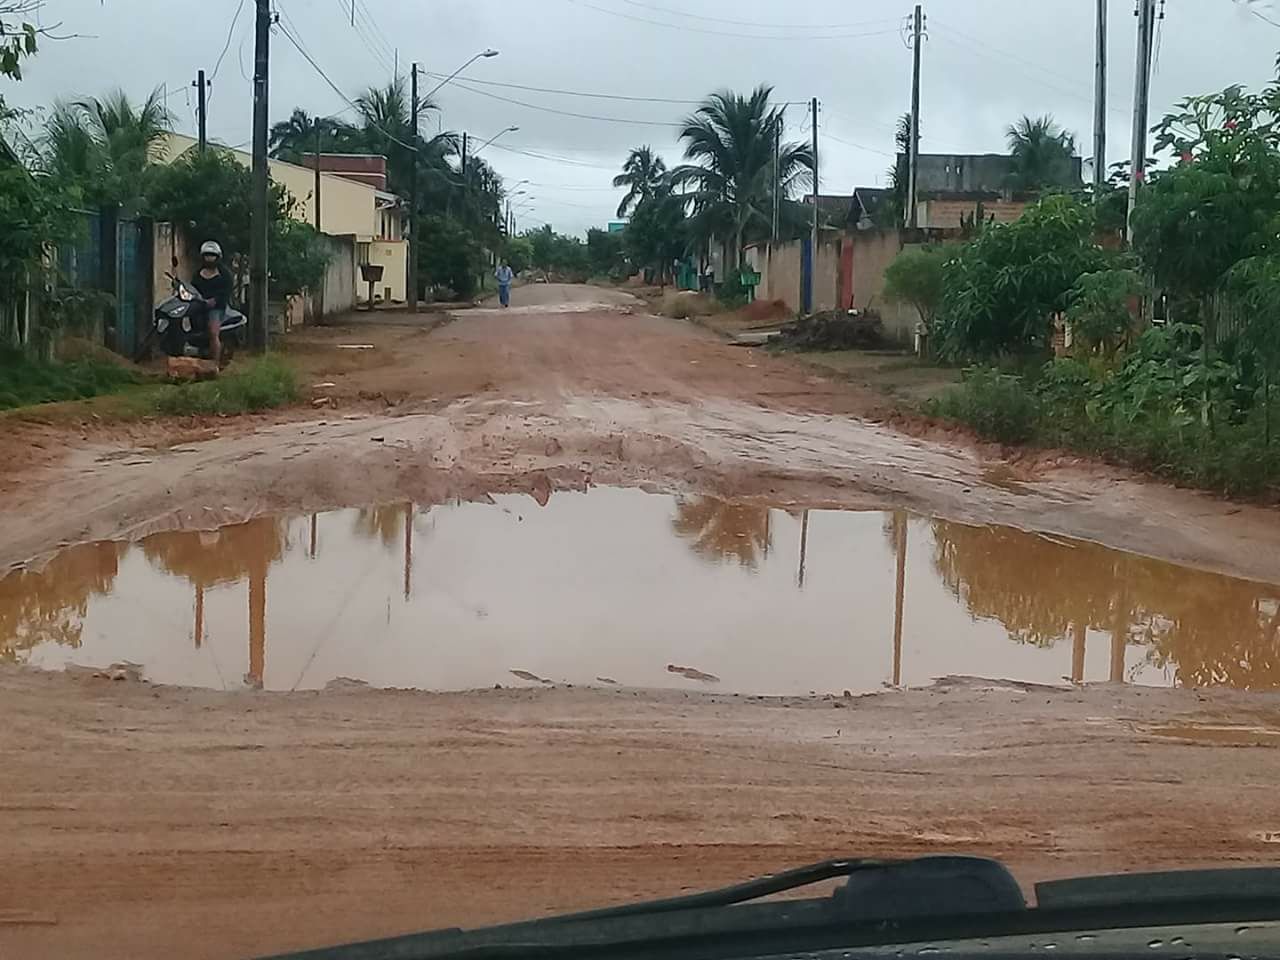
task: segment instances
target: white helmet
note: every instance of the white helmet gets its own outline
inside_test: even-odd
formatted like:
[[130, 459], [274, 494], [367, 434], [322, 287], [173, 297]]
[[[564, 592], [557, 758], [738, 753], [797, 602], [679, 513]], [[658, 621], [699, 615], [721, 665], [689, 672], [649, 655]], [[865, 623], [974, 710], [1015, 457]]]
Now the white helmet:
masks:
[[222, 247], [215, 241], [210, 240], [203, 243], [200, 250], [201, 256], [212, 255], [219, 258], [222, 258]]

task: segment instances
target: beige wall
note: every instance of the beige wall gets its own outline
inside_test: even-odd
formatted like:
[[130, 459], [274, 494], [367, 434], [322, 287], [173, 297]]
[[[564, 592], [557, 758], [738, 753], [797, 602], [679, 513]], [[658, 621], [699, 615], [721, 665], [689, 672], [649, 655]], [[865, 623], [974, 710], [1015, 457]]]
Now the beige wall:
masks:
[[[376, 192], [373, 187], [329, 174], [321, 174], [321, 231], [332, 236], [353, 235], [371, 238], [378, 235], [379, 223], [376, 207]], [[271, 178], [283, 186], [296, 202], [294, 218], [309, 223], [314, 223], [314, 199], [315, 175], [313, 170], [273, 159], [269, 164]], [[196, 139], [180, 134], [169, 134], [159, 150], [160, 162], [170, 163], [197, 145]], [[228, 150], [244, 166], [251, 166], [252, 156], [244, 151]]]
[[[361, 244], [357, 260], [366, 256], [369, 263], [383, 265], [383, 278], [375, 285], [375, 297], [383, 302], [406, 303], [407, 271], [407, 241], [375, 241]], [[368, 284], [362, 280], [357, 266], [356, 273], [357, 295], [360, 302], [368, 303]]]
[[[747, 253], [748, 261], [761, 276], [761, 282], [756, 291], [756, 299], [783, 300], [790, 310], [798, 312], [801, 308], [802, 244], [799, 240], [776, 246], [770, 255], [767, 244], [749, 247]], [[820, 245], [815, 276], [814, 307], [816, 311], [836, 309], [839, 281], [840, 239], [836, 234], [824, 234]]]

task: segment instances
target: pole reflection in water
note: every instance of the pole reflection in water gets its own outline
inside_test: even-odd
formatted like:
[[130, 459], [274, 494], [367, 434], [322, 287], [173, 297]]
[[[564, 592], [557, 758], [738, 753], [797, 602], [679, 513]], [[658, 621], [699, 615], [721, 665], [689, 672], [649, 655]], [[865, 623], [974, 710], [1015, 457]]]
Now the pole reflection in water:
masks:
[[[1027, 532], [877, 512], [782, 510], [774, 523], [768, 508], [698, 496], [673, 497], [594, 487], [585, 493], [556, 494], [537, 512], [516, 495], [419, 511], [413, 502], [326, 514], [326, 552], [318, 555], [318, 514], [287, 520], [267, 518], [217, 531], [164, 533], [137, 544], [99, 544], [69, 549], [43, 567], [0, 577], [0, 659], [47, 668], [135, 661], [152, 681], [219, 688], [229, 676], [273, 689], [320, 688], [340, 676], [385, 686], [468, 689], [509, 682], [512, 669], [575, 684], [606, 677], [631, 686], [683, 686], [695, 674], [719, 676], [721, 691], [768, 694], [875, 689], [886, 680], [905, 687], [955, 673], [1044, 683], [1098, 680], [1269, 690], [1280, 689], [1280, 588]], [[906, 662], [905, 593], [912, 590], [913, 660]], [[768, 550], [775, 534], [800, 555]], [[272, 672], [265, 671], [267, 630], [272, 640]], [[882, 644], [892, 616], [891, 649]], [[1086, 651], [1091, 631], [1099, 650]]]
[[896, 575], [893, 650], [893, 667], [892, 682], [895, 687], [901, 686], [902, 658], [902, 635], [903, 629], [908, 517], [904, 511], [896, 511], [893, 518], [893, 524], [896, 559]]

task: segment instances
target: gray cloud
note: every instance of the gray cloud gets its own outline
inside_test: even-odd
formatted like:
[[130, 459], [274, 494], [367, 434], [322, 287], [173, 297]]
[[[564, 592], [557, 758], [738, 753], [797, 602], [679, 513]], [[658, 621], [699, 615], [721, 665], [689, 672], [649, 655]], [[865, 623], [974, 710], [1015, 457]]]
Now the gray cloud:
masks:
[[[350, 25], [350, 0], [275, 0], [284, 22], [348, 97], [388, 78], [397, 55], [402, 73], [414, 59], [431, 73], [449, 74], [474, 53], [495, 46], [502, 56], [473, 64], [464, 82], [445, 87], [437, 97], [442, 109], [426, 121], [483, 139], [512, 124], [520, 126], [484, 154], [510, 183], [528, 179], [536, 204], [521, 223], [550, 222], [573, 233], [609, 220], [619, 196], [609, 182], [630, 146], [649, 142], [671, 162], [680, 158], [673, 126], [693, 105], [591, 98], [488, 85], [500, 84], [690, 102], [715, 89], [772, 84], [780, 102], [820, 97], [824, 192], [880, 183], [891, 160], [893, 121], [909, 106], [910, 56], [900, 32], [911, 3], [894, 0], [815, 0], [800, 7], [758, 0], [357, 0], [357, 28]], [[1000, 151], [1005, 127], [1020, 115], [1051, 113], [1092, 150], [1093, 0], [928, 0], [929, 38], [924, 49], [923, 146], [927, 151]], [[20, 85], [5, 84], [4, 94], [15, 105], [32, 106], [121, 86], [137, 98], [164, 83], [181, 129], [194, 130], [190, 83], [199, 67], [211, 70], [229, 34], [231, 39], [211, 99], [210, 134], [235, 145], [250, 138], [253, 0], [246, 0], [235, 30], [228, 32], [240, 0], [49, 0], [41, 15], [84, 37], [46, 45]], [[1239, 83], [1257, 87], [1272, 77], [1280, 30], [1234, 0], [1170, 0], [1161, 33], [1152, 107], [1157, 115], [1181, 97]], [[1121, 159], [1128, 151], [1135, 32], [1131, 0], [1111, 0], [1109, 159]], [[272, 120], [297, 107], [334, 114], [348, 107], [280, 33], [273, 38]], [[791, 136], [808, 137], [805, 105], [787, 111]], [[1280, 13], [1262, 2], [1252, 8], [1280, 24]]]

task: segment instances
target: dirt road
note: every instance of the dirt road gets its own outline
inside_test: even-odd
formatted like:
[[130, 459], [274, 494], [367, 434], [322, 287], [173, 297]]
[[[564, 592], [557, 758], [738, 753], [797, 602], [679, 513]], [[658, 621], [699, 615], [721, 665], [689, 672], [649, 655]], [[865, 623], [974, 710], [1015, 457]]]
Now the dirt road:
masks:
[[[238, 957], [442, 925], [491, 922], [718, 883], [832, 854], [911, 854], [939, 848], [1005, 856], [1026, 881], [1083, 870], [1275, 859], [1273, 798], [1280, 783], [1280, 700], [1268, 694], [1099, 688], [1057, 690], [964, 683], [860, 699], [785, 701], [633, 691], [496, 691], [451, 695], [340, 689], [317, 694], [211, 693], [0, 667], [4, 828], [0, 835], [0, 957]], [[425, 504], [507, 490], [536, 494], [606, 482], [818, 506], [904, 507], [950, 519], [1010, 523], [1272, 582], [1280, 578], [1280, 522], [1272, 512], [1142, 482], [1093, 466], [1044, 461], [1004, 464], [995, 452], [879, 422], [879, 399], [790, 361], [727, 345], [697, 326], [646, 316], [637, 301], [609, 290], [542, 285], [517, 289], [513, 310], [469, 310], [453, 319], [378, 316], [296, 334], [287, 348], [327, 406], [239, 420], [106, 426], [93, 423], [15, 423], [0, 443], [0, 563], [31, 561], [67, 543], [226, 523], [259, 514], [408, 499]]]

